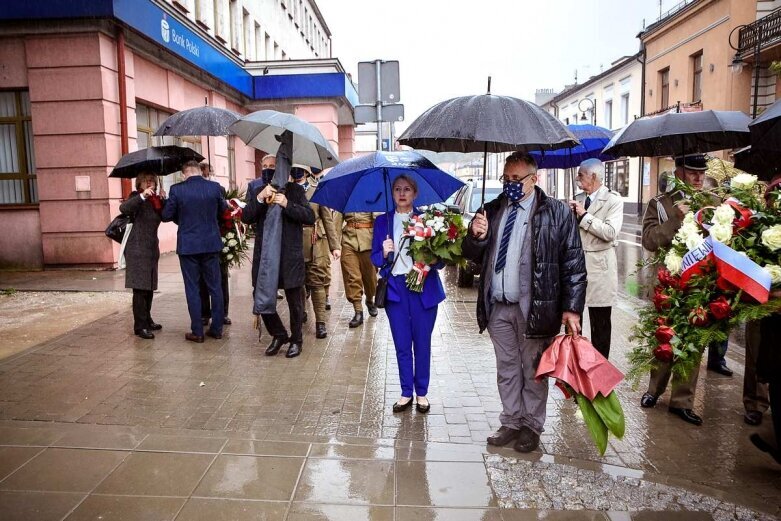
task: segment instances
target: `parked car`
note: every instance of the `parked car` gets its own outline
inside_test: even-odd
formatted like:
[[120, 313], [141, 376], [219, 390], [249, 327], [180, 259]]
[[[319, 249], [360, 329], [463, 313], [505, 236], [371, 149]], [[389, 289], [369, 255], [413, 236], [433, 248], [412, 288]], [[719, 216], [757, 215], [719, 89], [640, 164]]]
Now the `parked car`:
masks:
[[[457, 194], [454, 203], [459, 209], [464, 218], [464, 224], [468, 227], [475, 214], [480, 207], [481, 201], [482, 180], [479, 179], [475, 180], [468, 180], [466, 186], [461, 189]], [[481, 269], [480, 265], [468, 260], [466, 267], [458, 267], [457, 276], [457, 285], [460, 287], [469, 287], [473, 285], [475, 275], [479, 275]], [[500, 180], [486, 180], [485, 197], [485, 204], [495, 199], [502, 193], [503, 186]]]

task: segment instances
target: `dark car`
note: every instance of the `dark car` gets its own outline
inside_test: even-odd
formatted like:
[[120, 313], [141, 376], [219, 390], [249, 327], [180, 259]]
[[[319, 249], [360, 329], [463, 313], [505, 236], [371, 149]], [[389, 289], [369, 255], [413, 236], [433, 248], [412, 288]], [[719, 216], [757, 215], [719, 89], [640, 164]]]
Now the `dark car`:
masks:
[[[480, 207], [481, 199], [482, 180], [468, 180], [466, 185], [457, 193], [454, 204], [458, 207], [464, 218], [464, 224], [468, 227], [475, 214]], [[469, 287], [473, 284], [475, 275], [480, 275], [481, 266], [469, 260], [467, 264], [464, 268], [458, 266], [457, 279], [457, 285], [460, 287]], [[486, 180], [485, 197], [485, 204], [495, 199], [502, 193], [503, 186], [500, 180]]]

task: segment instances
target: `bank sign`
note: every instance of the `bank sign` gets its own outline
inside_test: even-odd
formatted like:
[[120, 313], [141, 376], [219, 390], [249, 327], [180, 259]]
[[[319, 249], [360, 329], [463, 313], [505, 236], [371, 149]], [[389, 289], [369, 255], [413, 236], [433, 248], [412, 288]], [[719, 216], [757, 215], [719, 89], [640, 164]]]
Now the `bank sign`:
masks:
[[249, 97], [253, 97], [253, 85], [251, 75], [239, 65], [186, 26], [166, 13], [163, 9], [148, 0], [114, 0], [114, 15], [119, 19], [172, 52], [228, 84]]

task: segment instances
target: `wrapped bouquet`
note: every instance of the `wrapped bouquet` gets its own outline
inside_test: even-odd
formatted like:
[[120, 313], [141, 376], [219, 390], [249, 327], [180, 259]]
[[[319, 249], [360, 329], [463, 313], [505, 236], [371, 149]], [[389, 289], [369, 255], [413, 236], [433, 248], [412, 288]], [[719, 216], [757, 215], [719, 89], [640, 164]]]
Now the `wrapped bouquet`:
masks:
[[467, 232], [460, 214], [433, 209], [418, 215], [413, 215], [410, 220], [404, 223], [405, 235], [410, 239], [409, 252], [414, 262], [413, 267], [407, 277], [407, 287], [413, 291], [422, 292], [423, 284], [432, 264], [442, 261], [449, 264], [460, 264], [464, 262], [462, 255], [462, 244]]
[[241, 221], [242, 210], [245, 205], [242, 194], [235, 190], [228, 193], [226, 197], [229, 208], [224, 211], [220, 219], [220, 230], [223, 247], [220, 254], [220, 259], [221, 263], [226, 264], [230, 267], [236, 266], [240, 267], [243, 261], [248, 259], [248, 246], [246, 234], [246, 226]]

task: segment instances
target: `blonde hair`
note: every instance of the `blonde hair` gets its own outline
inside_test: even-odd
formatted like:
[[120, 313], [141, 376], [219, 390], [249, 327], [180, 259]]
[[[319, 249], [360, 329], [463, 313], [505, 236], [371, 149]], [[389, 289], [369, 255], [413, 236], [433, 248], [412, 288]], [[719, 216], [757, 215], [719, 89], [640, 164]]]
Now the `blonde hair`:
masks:
[[137, 191], [142, 191], [141, 186], [143, 182], [147, 180], [151, 180], [154, 182], [155, 190], [157, 190], [158, 186], [158, 180], [156, 175], [148, 172], [144, 172], [137, 175], [135, 185]]

